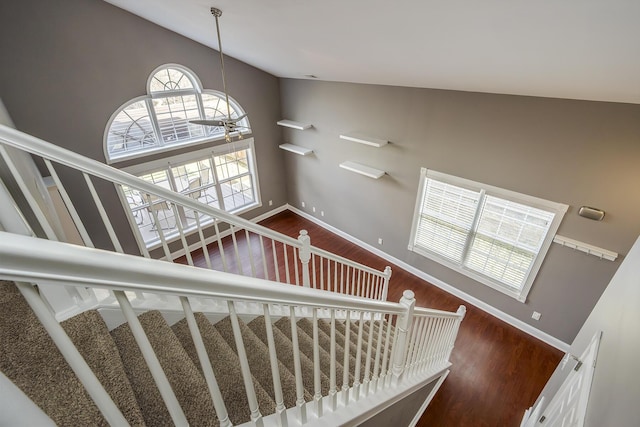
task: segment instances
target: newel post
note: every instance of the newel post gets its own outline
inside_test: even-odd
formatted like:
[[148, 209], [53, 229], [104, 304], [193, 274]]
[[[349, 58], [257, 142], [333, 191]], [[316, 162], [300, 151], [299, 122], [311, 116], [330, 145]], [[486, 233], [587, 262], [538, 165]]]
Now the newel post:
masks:
[[302, 246], [299, 251], [299, 255], [300, 261], [302, 265], [302, 279], [304, 287], [310, 287], [310, 281], [309, 262], [311, 257], [310, 244], [310, 238], [306, 230], [301, 230], [299, 234], [298, 239]]
[[382, 294], [381, 301], [387, 301], [389, 283], [392, 272], [391, 268], [390, 266], [386, 266], [384, 272], [383, 290]]
[[405, 312], [398, 317], [396, 328], [396, 339], [393, 350], [393, 362], [391, 383], [392, 387], [397, 385], [400, 381], [404, 369], [407, 346], [408, 331], [411, 324], [412, 324], [413, 312], [415, 305], [415, 295], [413, 291], [409, 290], [405, 290], [399, 303], [405, 308]]

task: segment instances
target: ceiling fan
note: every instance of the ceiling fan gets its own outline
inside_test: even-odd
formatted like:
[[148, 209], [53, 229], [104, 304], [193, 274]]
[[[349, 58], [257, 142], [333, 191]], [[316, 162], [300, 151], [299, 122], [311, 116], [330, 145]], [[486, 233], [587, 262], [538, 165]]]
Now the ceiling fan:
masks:
[[190, 120], [190, 123], [206, 126], [221, 127], [225, 130], [225, 139], [227, 142], [231, 142], [231, 134], [237, 131], [239, 138], [242, 138], [242, 133], [240, 132], [238, 123], [248, 115], [244, 114], [238, 117], [232, 118], [231, 115], [231, 111], [227, 89], [224, 62], [224, 57], [222, 49], [221, 39], [218, 19], [222, 14], [222, 10], [211, 6], [211, 14], [215, 17], [216, 29], [217, 34], [220, 58], [224, 94], [227, 108], [227, 118], [217, 119]]

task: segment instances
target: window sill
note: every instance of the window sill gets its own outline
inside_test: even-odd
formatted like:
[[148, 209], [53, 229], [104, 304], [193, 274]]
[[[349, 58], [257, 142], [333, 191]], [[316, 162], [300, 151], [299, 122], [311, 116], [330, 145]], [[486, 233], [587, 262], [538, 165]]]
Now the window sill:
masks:
[[524, 289], [519, 291], [513, 288], [510, 288], [490, 278], [451, 261], [443, 257], [417, 246], [409, 245], [408, 249], [413, 252], [440, 264], [458, 273], [465, 275], [473, 280], [491, 288], [523, 303], [525, 302], [528, 294]]

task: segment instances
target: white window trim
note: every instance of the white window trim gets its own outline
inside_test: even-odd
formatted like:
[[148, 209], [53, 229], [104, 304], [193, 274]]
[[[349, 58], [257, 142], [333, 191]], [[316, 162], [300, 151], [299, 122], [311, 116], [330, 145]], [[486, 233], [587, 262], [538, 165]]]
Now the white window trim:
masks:
[[[415, 205], [408, 249], [452, 269], [485, 285], [516, 299], [521, 302], [525, 302], [534, 281], [567, 209], [568, 205], [554, 202], [489, 185], [483, 184], [463, 178], [427, 169], [421, 167], [420, 182]], [[418, 220], [423, 202], [427, 177], [432, 179], [485, 194], [520, 203], [556, 213], [537, 255], [530, 269], [527, 277], [521, 289], [515, 290], [497, 281], [430, 251], [414, 244], [418, 230]]]
[[[229, 143], [222, 143], [213, 147], [189, 152], [144, 163], [137, 164], [121, 169], [124, 171], [133, 175], [142, 175], [156, 171], [160, 169], [164, 169], [173, 165], [197, 160], [205, 156], [211, 155], [216, 156], [245, 149], [251, 150], [249, 155], [253, 173], [251, 175], [255, 193], [255, 202], [251, 204], [235, 210], [224, 211], [235, 215], [239, 215], [262, 206], [261, 195], [255, 153], [254, 138], [248, 138], [240, 141]], [[145, 247], [150, 251], [161, 247], [162, 243], [159, 238], [148, 242], [144, 241], [139, 232], [134, 231], [135, 238], [141, 247]], [[116, 186], [117, 192], [124, 208], [130, 209], [125, 194], [120, 186]], [[168, 244], [180, 240], [180, 233], [171, 233], [170, 237], [165, 236], [165, 240]], [[182, 230], [187, 237], [197, 231], [197, 226], [193, 225]], [[205, 228], [213, 223], [213, 219], [201, 223], [201, 228]], [[135, 223], [131, 227], [138, 227]], [[216, 180], [216, 185], [220, 182]]]
[[[147, 91], [146, 95], [139, 96], [125, 102], [114, 111], [108, 121], [103, 136], [103, 150], [107, 164], [114, 164], [171, 151], [190, 146], [195, 146], [225, 140], [224, 134], [215, 138], [207, 137], [166, 144], [161, 135], [152, 103], [153, 99], [184, 95], [195, 95], [202, 115], [204, 108], [202, 98], [203, 94], [213, 95], [221, 99], [225, 99], [225, 94], [219, 91], [203, 88], [199, 78], [193, 71], [186, 67], [175, 63], [169, 63], [160, 66], [153, 70], [147, 79], [146, 87]], [[118, 115], [126, 106], [139, 101], [145, 102], [157, 141], [158, 146], [156, 147], [115, 156], [109, 152], [108, 139], [110, 130], [113, 122]], [[167, 68], [173, 68], [183, 72], [193, 85], [193, 89], [186, 89], [163, 92], [151, 92], [151, 83], [154, 76], [161, 70]], [[239, 115], [245, 114], [244, 110], [234, 98], [229, 97], [229, 102]], [[244, 117], [248, 131], [242, 135], [251, 135], [252, 131], [248, 117]], [[233, 132], [230, 136], [237, 136], [239, 132]]]

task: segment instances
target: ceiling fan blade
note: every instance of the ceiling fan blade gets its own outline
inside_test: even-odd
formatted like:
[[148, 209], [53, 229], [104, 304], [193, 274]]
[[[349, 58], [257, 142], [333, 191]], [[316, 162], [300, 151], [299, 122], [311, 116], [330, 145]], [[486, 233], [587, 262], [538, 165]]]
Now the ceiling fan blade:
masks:
[[190, 120], [189, 123], [207, 126], [224, 126], [224, 121], [220, 120]]
[[236, 123], [239, 121], [243, 120], [246, 116], [247, 118], [247, 114], [244, 114], [238, 117], [230, 119], [229, 121]]

